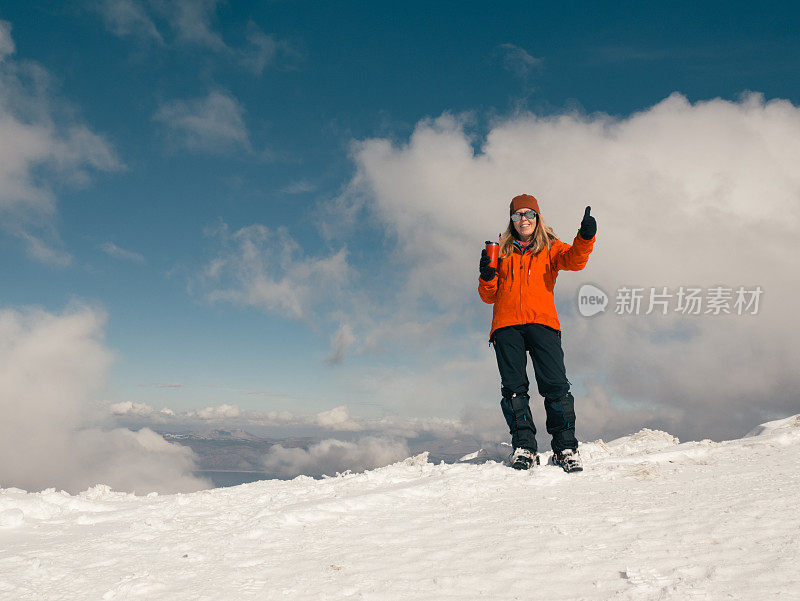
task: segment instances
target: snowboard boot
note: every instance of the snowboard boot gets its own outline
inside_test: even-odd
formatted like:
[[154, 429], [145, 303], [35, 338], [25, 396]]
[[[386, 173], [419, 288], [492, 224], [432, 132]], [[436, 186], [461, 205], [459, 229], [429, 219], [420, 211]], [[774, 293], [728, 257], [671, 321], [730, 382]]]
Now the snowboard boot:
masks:
[[539, 465], [539, 459], [538, 454], [534, 453], [527, 449], [523, 448], [516, 448], [511, 458], [512, 466], [514, 469], [521, 470], [528, 470], [533, 465]]
[[565, 449], [562, 452], [554, 452], [551, 458], [551, 463], [560, 467], [566, 472], [577, 472], [583, 470], [582, 461], [579, 453], [577, 450]]

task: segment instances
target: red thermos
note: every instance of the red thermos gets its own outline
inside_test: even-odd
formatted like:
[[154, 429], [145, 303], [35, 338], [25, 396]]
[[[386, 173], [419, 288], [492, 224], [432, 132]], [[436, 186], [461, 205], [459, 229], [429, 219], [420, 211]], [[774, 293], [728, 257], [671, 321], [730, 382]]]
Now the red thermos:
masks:
[[490, 241], [486, 241], [486, 250], [490, 260], [489, 266], [496, 269], [498, 265], [499, 251], [499, 243]]

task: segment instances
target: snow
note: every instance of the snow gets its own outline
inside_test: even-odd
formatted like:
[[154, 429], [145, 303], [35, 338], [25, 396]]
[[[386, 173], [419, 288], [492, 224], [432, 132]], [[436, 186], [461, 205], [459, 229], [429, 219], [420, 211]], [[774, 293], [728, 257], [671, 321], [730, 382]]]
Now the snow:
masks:
[[458, 599], [495, 600], [800, 599], [800, 512], [796, 511], [800, 490], [800, 415], [763, 425], [742, 439], [717, 443], [708, 440], [682, 443], [667, 433], [647, 429], [614, 441], [581, 444], [586, 471], [572, 475], [545, 464], [530, 472], [518, 472], [483, 457], [506, 450], [503, 444], [453, 465], [430, 464], [424, 454], [377, 470], [322, 479], [299, 477], [291, 481], [266, 481], [188, 494], [135, 496], [100, 485], [74, 496], [51, 489], [33, 494], [17, 489], [0, 489], [0, 599], [19, 601], [31, 599], [263, 600], [278, 599]]

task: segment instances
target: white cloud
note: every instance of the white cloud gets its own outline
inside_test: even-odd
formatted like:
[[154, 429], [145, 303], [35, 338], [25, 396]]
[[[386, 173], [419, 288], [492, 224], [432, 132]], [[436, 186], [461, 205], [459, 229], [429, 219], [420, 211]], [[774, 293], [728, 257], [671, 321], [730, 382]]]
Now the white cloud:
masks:
[[55, 486], [75, 493], [101, 482], [117, 489], [140, 492], [157, 491], [161, 492], [198, 490], [208, 484], [191, 476], [194, 465], [192, 451], [169, 444], [151, 431], [103, 430], [87, 426], [88, 409], [102, 391], [112, 357], [102, 341], [105, 316], [100, 312], [84, 308], [57, 315], [34, 309], [0, 311], [0, 467], [0, 482], [32, 491]]
[[155, 412], [155, 409], [151, 406], [145, 403], [142, 403], [127, 401], [116, 403], [111, 405], [109, 409], [113, 415], [125, 415], [132, 414], [130, 415], [148, 416]]
[[[52, 246], [46, 241], [36, 235], [31, 234], [25, 231], [16, 231], [15, 233], [18, 238], [23, 241], [29, 256], [34, 259], [42, 263], [59, 267], [65, 267], [71, 264], [73, 259], [71, 254], [60, 249]], [[51, 238], [57, 238], [54, 234]]]
[[110, 241], [102, 243], [99, 247], [106, 254], [114, 258], [130, 261], [142, 264], [146, 262], [144, 256], [139, 253], [133, 251], [129, 251], [119, 247]]
[[[595, 416], [630, 415], [620, 402], [637, 404], [657, 424], [683, 438], [735, 436], [770, 416], [797, 412], [798, 377], [793, 366], [800, 360], [800, 347], [787, 323], [793, 323], [793, 300], [800, 292], [800, 280], [788, 277], [800, 247], [795, 234], [800, 218], [800, 109], [783, 100], [765, 101], [761, 95], [749, 94], [736, 103], [719, 99], [692, 104], [676, 93], [655, 106], [624, 118], [596, 115], [567, 114], [544, 117], [525, 113], [494, 124], [477, 155], [460, 119], [448, 115], [420, 122], [406, 145], [383, 139], [366, 140], [355, 146], [353, 156], [358, 169], [344, 196], [336, 200], [342, 214], [370, 216], [353, 222], [383, 227], [397, 244], [391, 251], [391, 293], [380, 307], [357, 306], [360, 312], [406, 317], [409, 324], [430, 318], [459, 323], [462, 337], [453, 332], [419, 338], [440, 353], [474, 354], [460, 343], [487, 335], [491, 309], [477, 300], [477, 262], [482, 243], [506, 227], [508, 199], [525, 191], [538, 196], [544, 218], [568, 244], [573, 241], [586, 205], [591, 205], [599, 227], [594, 253], [584, 273], [562, 272], [556, 288], [569, 376], [614, 400], [594, 403]], [[588, 280], [612, 294], [621, 285], [658, 286], [760, 285], [765, 290], [760, 315], [747, 317], [642, 316], [629, 319], [608, 314], [589, 320], [578, 317], [573, 307], [578, 286]], [[405, 378], [388, 374], [375, 389], [384, 395], [409, 387]], [[456, 388], [461, 375], [443, 374], [436, 380], [423, 371], [419, 391], [427, 379], [441, 389]], [[369, 320], [347, 315], [355, 336], [364, 341], [372, 339]], [[486, 363], [486, 381], [497, 378], [496, 368]], [[442, 408], [456, 406], [459, 396], [454, 394]], [[378, 294], [389, 281], [372, 282]]]
[[288, 448], [278, 445], [272, 446], [262, 462], [265, 469], [282, 477], [293, 477], [301, 474], [310, 476], [333, 475], [349, 470], [357, 472], [384, 466], [406, 458], [411, 455], [404, 441], [373, 437], [364, 437], [354, 442], [329, 439], [310, 446], [307, 450], [295, 447]]
[[328, 255], [315, 257], [305, 256], [303, 249], [288, 233], [285, 228], [271, 229], [259, 224], [248, 226], [231, 233], [226, 224], [222, 223], [209, 231], [209, 235], [219, 244], [218, 255], [209, 262], [204, 272], [202, 282], [209, 291], [205, 297], [212, 302], [225, 301], [244, 306], [249, 306], [279, 313], [295, 319], [319, 318], [321, 311], [330, 312], [330, 306], [337, 307], [350, 277], [345, 248]]
[[102, 0], [95, 6], [103, 17], [106, 27], [115, 35], [119, 37], [134, 37], [145, 40], [163, 43], [163, 39], [156, 26], [142, 3], [135, 0]]
[[251, 151], [249, 136], [244, 120], [244, 109], [233, 95], [224, 91], [214, 90], [205, 97], [186, 101], [177, 100], [161, 105], [153, 119], [165, 125], [175, 142], [192, 151], [214, 154], [222, 154], [237, 150]]
[[532, 56], [522, 47], [509, 43], [504, 43], [497, 47], [502, 59], [504, 68], [512, 73], [516, 76], [525, 79], [533, 70], [541, 67], [543, 60]]
[[247, 38], [248, 44], [241, 52], [241, 61], [244, 66], [258, 75], [262, 74], [265, 68], [274, 61], [279, 49], [280, 45], [276, 40], [274, 36], [264, 33], [259, 27], [252, 22], [249, 22], [247, 28]]
[[[264, 31], [253, 21], [248, 21], [245, 30], [229, 44], [215, 28], [220, 0], [129, 0], [95, 0], [94, 8], [102, 17], [106, 29], [119, 38], [132, 38], [150, 45], [154, 44], [160, 49], [206, 50], [215, 58], [220, 58], [260, 76], [269, 67], [292, 68], [302, 57], [302, 53], [290, 43]], [[170, 33], [165, 41], [162, 31]], [[2, 45], [0, 45], [0, 60], [2, 57]]]
[[337, 365], [342, 363], [347, 351], [357, 340], [349, 324], [342, 324], [333, 336], [331, 342], [331, 352], [326, 359], [326, 363], [333, 365]]
[[70, 452], [80, 460], [84, 473], [74, 474], [71, 479], [72, 483], [66, 486], [66, 490], [84, 490], [94, 484], [105, 484], [116, 490], [122, 490], [143, 494], [151, 492], [166, 493], [189, 492], [212, 487], [210, 482], [192, 475], [197, 468], [194, 454], [189, 447], [167, 442], [162, 436], [146, 428], [134, 432], [128, 429], [119, 428], [114, 430], [84, 429], [76, 432]]
[[315, 417], [315, 423], [324, 429], [346, 431], [357, 431], [362, 429], [362, 426], [351, 418], [347, 406], [340, 406], [329, 410], [318, 413]]
[[15, 45], [11, 33], [12, 25], [7, 21], [0, 20], [0, 61], [2, 61], [6, 56], [14, 54], [15, 50]]
[[167, 19], [174, 30], [179, 41], [181, 42], [208, 48], [215, 51], [225, 51], [229, 50], [219, 34], [213, 30], [212, 24], [216, 17], [216, 10], [220, 0], [152, 0], [151, 4]]
[[264, 414], [264, 416], [267, 420], [272, 421], [278, 423], [288, 423], [295, 419], [294, 415], [288, 411], [269, 411]]
[[261, 75], [267, 67], [274, 66], [284, 69], [292, 69], [303, 57], [302, 53], [294, 46], [287, 41], [278, 38], [272, 34], [268, 34], [261, 30], [254, 22], [250, 21], [247, 25], [246, 36], [247, 44], [241, 47], [235, 51], [239, 58], [240, 64], [257, 75]]
[[122, 167], [113, 149], [105, 139], [71, 117], [65, 102], [59, 99], [53, 89], [49, 73], [36, 63], [9, 59], [14, 49], [9, 24], [3, 21], [0, 25], [0, 218], [5, 232], [22, 240], [33, 259], [58, 266], [68, 265], [71, 261], [69, 253], [63, 250], [54, 225], [56, 210], [56, 188], [61, 185], [86, 185], [94, 172], [118, 170]]
[[240, 417], [241, 411], [236, 405], [223, 404], [218, 406], [211, 406], [195, 411], [189, 412], [189, 416], [197, 417], [204, 420], [214, 421]]
[[175, 412], [168, 408], [156, 409], [152, 406], [146, 403], [128, 401], [124, 401], [110, 405], [109, 409], [112, 415], [117, 416], [133, 416], [154, 418], [163, 422], [166, 418], [176, 416]]
[[190, 428], [208, 428], [208, 421], [223, 422], [231, 427], [239, 427], [271, 425], [292, 425], [316, 423], [316, 417], [312, 416], [302, 420], [289, 412], [243, 410], [237, 406], [228, 404], [215, 405], [184, 411], [176, 411], [168, 407], [158, 409], [146, 402], [124, 401], [108, 405], [107, 410], [114, 424], [133, 428], [150, 427], [163, 427], [166, 423], [172, 427]]
[[282, 189], [281, 192], [285, 194], [303, 194], [313, 192], [317, 189], [316, 185], [306, 180], [302, 180], [293, 182]]
[[164, 40], [155, 22], [154, 14], [163, 19], [162, 25], [172, 30], [178, 43], [185, 45], [202, 47], [217, 52], [231, 52], [213, 26], [219, 0], [150, 0], [146, 3], [139, 0], [99, 0], [94, 6], [103, 18], [106, 28], [113, 34], [119, 37], [133, 37], [147, 41], [154, 41], [162, 45]]

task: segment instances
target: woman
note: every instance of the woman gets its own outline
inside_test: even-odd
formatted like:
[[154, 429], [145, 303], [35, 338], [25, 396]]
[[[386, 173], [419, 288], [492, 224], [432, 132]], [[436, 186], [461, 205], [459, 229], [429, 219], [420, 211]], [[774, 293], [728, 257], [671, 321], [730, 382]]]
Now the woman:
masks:
[[512, 436], [513, 453], [512, 464], [515, 469], [527, 469], [538, 462], [536, 435], [529, 404], [529, 382], [526, 371], [526, 352], [530, 353], [539, 394], [545, 398], [546, 430], [552, 437], [553, 462], [569, 472], [582, 470], [575, 432], [574, 402], [564, 364], [560, 326], [555, 306], [553, 291], [559, 270], [577, 271], [584, 268], [593, 247], [597, 223], [587, 207], [578, 233], [571, 246], [559, 240], [542, 218], [537, 199], [524, 193], [512, 199], [508, 227], [500, 239], [500, 259], [497, 270], [489, 266], [489, 258], [484, 248], [481, 259], [478, 291], [482, 301], [494, 305], [490, 339], [495, 349], [501, 380], [501, 407]]

